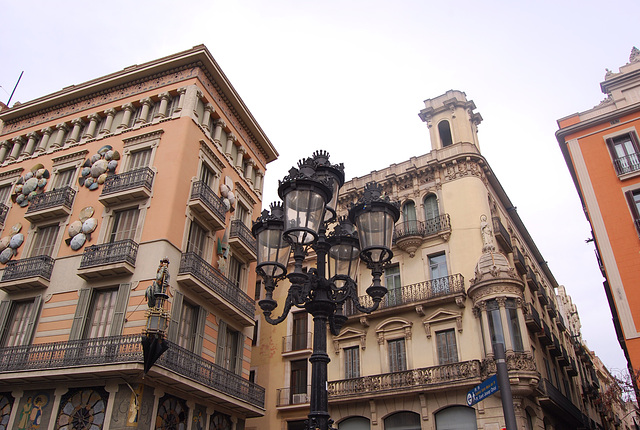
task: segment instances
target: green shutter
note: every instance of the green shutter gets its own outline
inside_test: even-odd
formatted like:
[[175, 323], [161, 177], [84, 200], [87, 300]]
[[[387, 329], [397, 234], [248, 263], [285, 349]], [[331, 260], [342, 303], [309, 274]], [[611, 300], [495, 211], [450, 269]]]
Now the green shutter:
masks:
[[245, 336], [239, 332], [237, 332], [238, 340], [238, 342], [236, 354], [235, 371], [238, 375], [242, 375], [242, 370], [243, 356], [244, 348]]
[[79, 296], [75, 313], [70, 333], [70, 340], [77, 340], [81, 338], [87, 316], [92, 291], [93, 290], [89, 288], [79, 290]]
[[224, 367], [224, 352], [226, 344], [227, 332], [227, 323], [221, 320], [220, 320], [218, 328], [217, 344], [216, 351], [215, 363], [219, 365]]
[[193, 352], [198, 355], [201, 355], [202, 351], [204, 335], [206, 320], [208, 312], [204, 308], [200, 307], [198, 308], [197, 323], [195, 333], [195, 338]]
[[168, 340], [172, 342], [177, 343], [181, 313], [183, 305], [183, 299], [184, 295], [180, 291], [175, 291], [172, 303], [171, 310], [171, 315], [168, 332]]
[[8, 317], [9, 315], [10, 306], [11, 302], [9, 301], [3, 301], [1, 302], [0, 303], [0, 341], [3, 339]]
[[122, 330], [124, 325], [128, 303], [130, 291], [130, 283], [125, 283], [119, 285], [114, 312], [114, 316], [111, 328], [110, 336], [118, 336], [122, 334]]
[[32, 342], [36, 324], [35, 324], [38, 318], [42, 301], [42, 295], [40, 295], [35, 297], [32, 305], [30, 318], [28, 324], [26, 331], [25, 338], [25, 344], [31, 344]]

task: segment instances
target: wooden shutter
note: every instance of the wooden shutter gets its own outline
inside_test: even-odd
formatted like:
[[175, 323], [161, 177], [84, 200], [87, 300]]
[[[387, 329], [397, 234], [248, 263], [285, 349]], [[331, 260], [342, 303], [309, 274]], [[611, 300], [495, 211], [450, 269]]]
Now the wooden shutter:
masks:
[[204, 335], [205, 328], [206, 324], [206, 320], [208, 313], [205, 308], [199, 307], [198, 309], [197, 322], [195, 330], [195, 336], [193, 348], [193, 352], [198, 355], [201, 355], [202, 351]]
[[125, 283], [119, 285], [116, 301], [113, 319], [110, 331], [110, 336], [117, 336], [121, 335], [125, 320], [126, 312], [128, 306], [128, 302], [130, 291], [130, 283]]
[[171, 315], [169, 324], [168, 335], [168, 340], [172, 342], [177, 343], [177, 339], [179, 330], [179, 323], [180, 321], [184, 295], [180, 291], [175, 291], [171, 307]]
[[32, 251], [30, 256], [37, 256], [41, 255], [52, 256], [53, 251], [57, 237], [58, 237], [59, 225], [50, 225], [52, 226], [42, 227], [37, 230], [35, 239]]
[[0, 303], [0, 341], [3, 340], [7, 325], [11, 301], [3, 301], [1, 302]]
[[219, 365], [224, 367], [225, 350], [227, 335], [227, 323], [221, 320], [220, 320], [218, 328], [217, 344], [216, 351], [215, 363]]
[[81, 338], [86, 319], [92, 291], [92, 289], [88, 288], [79, 290], [79, 296], [75, 313], [70, 333], [69, 340], [77, 340]]
[[239, 332], [236, 332], [237, 340], [237, 349], [236, 351], [234, 368], [236, 374], [241, 375], [242, 373], [242, 366], [244, 357], [243, 356], [244, 350], [245, 336]]
[[31, 344], [32, 342], [35, 331], [36, 322], [38, 318], [42, 301], [42, 294], [34, 298], [33, 304], [31, 308], [31, 315], [30, 315], [25, 334], [24, 341], [26, 345]]

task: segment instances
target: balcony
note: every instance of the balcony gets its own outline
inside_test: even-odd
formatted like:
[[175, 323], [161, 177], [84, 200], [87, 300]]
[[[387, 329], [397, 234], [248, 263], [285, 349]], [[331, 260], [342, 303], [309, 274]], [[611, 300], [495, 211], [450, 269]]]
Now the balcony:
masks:
[[567, 367], [571, 365], [570, 360], [566, 350], [562, 345], [561, 350], [561, 355], [558, 356], [558, 363], [563, 367]]
[[562, 314], [558, 313], [555, 320], [558, 328], [561, 332], [567, 330], [566, 325], [563, 318]]
[[549, 298], [546, 292], [546, 290], [544, 286], [540, 286], [542, 287], [537, 291], [537, 295], [539, 302], [543, 305], [547, 305], [549, 302]]
[[214, 191], [202, 181], [195, 181], [193, 185], [188, 203], [189, 208], [203, 219], [215, 230], [219, 230], [225, 227], [226, 214], [227, 210], [221, 198], [213, 192]]
[[548, 347], [549, 353], [554, 357], [558, 357], [562, 354], [562, 350], [560, 345], [559, 340], [555, 334], [552, 334], [552, 342]]
[[[72, 367], [74, 380], [94, 381], [98, 378], [134, 378], [140, 375], [143, 369], [143, 355], [141, 343], [141, 335], [127, 335], [62, 342], [57, 342], [15, 347], [0, 348], [0, 376], [6, 384], [28, 381], [39, 383], [46, 381], [52, 383], [69, 381], [69, 371]], [[220, 402], [231, 409], [239, 409], [253, 416], [258, 416], [264, 408], [265, 389], [170, 342], [169, 348], [159, 359], [146, 376], [159, 383], [189, 392], [197, 391], [198, 395], [210, 401]]]
[[8, 215], [9, 208], [8, 206], [4, 204], [0, 204], [0, 225], [4, 225], [6, 219], [7, 213]]
[[518, 272], [522, 275], [526, 273], [528, 269], [527, 268], [525, 258], [523, 254], [521, 252], [517, 247], [514, 247], [513, 250], [514, 265]]
[[547, 306], [547, 312], [551, 318], [556, 318], [558, 315], [557, 311], [556, 306], [553, 300], [549, 300], [549, 302]]
[[312, 350], [312, 346], [313, 332], [306, 332], [287, 336], [283, 336], [282, 341], [282, 356], [288, 356], [295, 355], [300, 353], [305, 354], [309, 354]]
[[88, 281], [103, 278], [118, 276], [126, 276], [134, 273], [138, 249], [138, 244], [130, 239], [120, 241], [90, 246], [85, 248], [77, 275]]
[[[422, 305], [433, 306], [451, 302], [455, 303], [460, 307], [464, 307], [464, 300], [466, 296], [464, 288], [464, 279], [461, 273], [405, 286], [395, 290], [390, 290], [382, 300], [378, 309], [375, 313], [393, 313], [397, 307]], [[362, 314], [353, 305], [351, 301], [345, 303], [345, 316], [351, 316]], [[370, 296], [364, 295], [359, 297], [360, 304], [366, 307], [372, 306], [373, 302]]]
[[546, 345], [547, 346], [552, 344], [553, 342], [553, 335], [546, 322], [542, 321], [543, 329], [540, 335], [539, 336], [539, 340], [542, 345]]
[[76, 191], [70, 187], [66, 187], [34, 195], [25, 214], [24, 218], [32, 223], [63, 217], [67, 217], [71, 214], [72, 208], [76, 193]]
[[613, 160], [614, 167], [617, 175], [619, 176], [634, 172], [640, 170], [640, 154], [636, 153], [617, 158]]
[[537, 279], [535, 273], [529, 268], [527, 272], [527, 284], [529, 287], [532, 293], [534, 293], [539, 290], [540, 287], [537, 281]]
[[542, 323], [538, 312], [532, 303], [527, 303], [527, 307], [528, 311], [525, 317], [525, 321], [528, 328], [535, 333], [539, 333], [543, 331]]
[[257, 251], [257, 246], [256, 241], [248, 227], [240, 220], [231, 220], [231, 226], [228, 240], [230, 247], [246, 261], [256, 261]]
[[410, 254], [410, 258], [414, 256], [417, 249], [421, 244], [431, 239], [440, 239], [447, 241], [451, 233], [450, 219], [448, 214], [444, 214], [437, 217], [429, 219], [424, 222], [415, 220], [406, 221], [396, 224], [394, 232], [393, 243], [404, 251]]
[[509, 233], [502, 223], [500, 217], [492, 217], [493, 223], [494, 235], [497, 242], [503, 250], [507, 253], [512, 252], [512, 247], [510, 235]]
[[0, 281], [0, 289], [6, 292], [23, 292], [28, 290], [44, 288], [48, 288], [55, 260], [48, 256], [43, 255], [9, 262], [7, 263]]
[[574, 359], [570, 357], [569, 359], [570, 363], [569, 367], [567, 369], [567, 374], [574, 377], [578, 375], [578, 372], [576, 363]]
[[98, 199], [104, 206], [109, 206], [120, 203], [146, 199], [151, 196], [155, 172], [151, 169], [146, 167], [127, 172], [108, 176], [103, 185], [102, 191]]
[[569, 428], [583, 428], [582, 418], [583, 416], [579, 408], [574, 405], [572, 401], [563, 395], [557, 388], [552, 385], [550, 381], [546, 379], [542, 379], [539, 384], [538, 388], [542, 395], [538, 397], [541, 406], [546, 407], [554, 411], [560, 416], [564, 417], [565, 421], [569, 424]]
[[298, 393], [292, 393], [292, 388], [281, 388], [276, 390], [276, 407], [281, 408], [288, 407], [301, 406], [305, 405], [308, 406], [310, 401], [310, 393], [311, 389], [310, 385], [306, 387], [306, 392], [298, 392], [302, 390], [294, 390]]
[[445, 385], [447, 389], [470, 388], [478, 384], [481, 380], [481, 367], [479, 359], [463, 362], [410, 370], [399, 372], [374, 375], [351, 379], [332, 381], [328, 383], [329, 401], [334, 404], [348, 400], [356, 400], [369, 399], [389, 396], [389, 394], [414, 394], [438, 390], [442, 390]]
[[215, 306], [230, 319], [246, 327], [254, 326], [255, 302], [233, 282], [198, 255], [192, 252], [182, 254], [177, 278], [177, 282], [182, 286], [189, 289], [202, 298]]

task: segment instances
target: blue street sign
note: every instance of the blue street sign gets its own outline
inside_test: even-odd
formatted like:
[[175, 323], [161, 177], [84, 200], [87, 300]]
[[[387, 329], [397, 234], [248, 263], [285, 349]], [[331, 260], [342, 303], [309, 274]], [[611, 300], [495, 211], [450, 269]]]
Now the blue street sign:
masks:
[[468, 406], [471, 406], [482, 400], [487, 397], [493, 394], [499, 390], [497, 379], [497, 375], [494, 375], [482, 382], [467, 393], [467, 402]]

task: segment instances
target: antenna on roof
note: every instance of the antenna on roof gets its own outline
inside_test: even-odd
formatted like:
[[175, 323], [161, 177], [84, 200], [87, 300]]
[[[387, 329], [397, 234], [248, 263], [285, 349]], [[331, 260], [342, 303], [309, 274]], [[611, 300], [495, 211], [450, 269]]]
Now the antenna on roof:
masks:
[[7, 106], [9, 106], [12, 98], [19, 83], [24, 72], [25, 71], [22, 71], [14, 88], [7, 103]]

